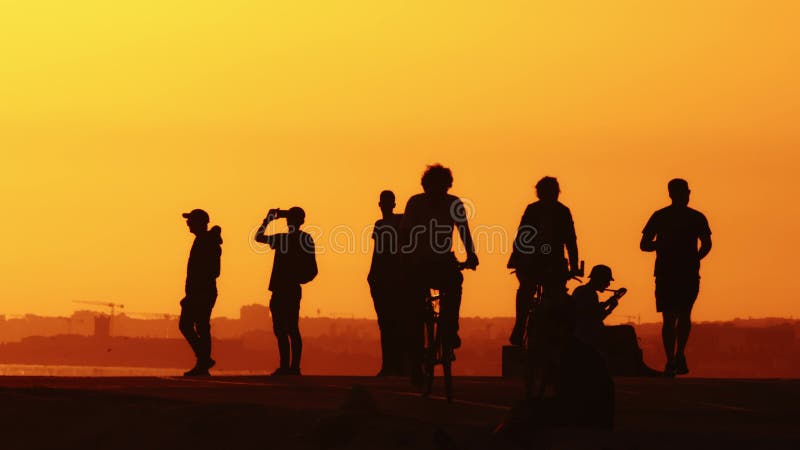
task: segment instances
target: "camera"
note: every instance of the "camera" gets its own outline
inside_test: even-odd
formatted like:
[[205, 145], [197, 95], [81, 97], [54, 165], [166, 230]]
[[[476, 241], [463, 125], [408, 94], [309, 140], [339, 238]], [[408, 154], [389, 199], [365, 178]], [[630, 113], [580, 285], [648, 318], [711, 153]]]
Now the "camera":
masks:
[[271, 217], [274, 219], [286, 218], [287, 216], [288, 211], [277, 208], [268, 211], [267, 217]]

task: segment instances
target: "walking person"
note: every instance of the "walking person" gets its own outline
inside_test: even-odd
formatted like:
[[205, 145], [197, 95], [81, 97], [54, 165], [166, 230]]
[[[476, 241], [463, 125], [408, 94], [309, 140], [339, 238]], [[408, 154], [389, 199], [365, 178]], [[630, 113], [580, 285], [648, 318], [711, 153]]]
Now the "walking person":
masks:
[[667, 360], [664, 371], [665, 375], [687, 374], [689, 370], [685, 355], [685, 351], [691, 328], [691, 312], [699, 292], [700, 270], [700, 261], [708, 255], [712, 247], [711, 232], [708, 221], [702, 213], [689, 207], [690, 190], [687, 180], [675, 178], [668, 183], [668, 192], [673, 204], [655, 212], [644, 227], [640, 247], [644, 252], [656, 252], [655, 275], [655, 294], [657, 311], [663, 314], [662, 338]]
[[221, 229], [218, 225], [208, 229], [210, 219], [208, 213], [201, 209], [196, 209], [182, 215], [185, 219], [190, 232], [195, 235], [189, 256], [185, 288], [185, 296], [181, 301], [181, 313], [179, 321], [179, 329], [191, 347], [196, 357], [196, 366], [183, 374], [187, 376], [209, 376], [208, 370], [214, 366], [215, 362], [211, 357], [210, 317], [217, 298], [216, 280], [220, 274], [221, 244], [222, 244]]

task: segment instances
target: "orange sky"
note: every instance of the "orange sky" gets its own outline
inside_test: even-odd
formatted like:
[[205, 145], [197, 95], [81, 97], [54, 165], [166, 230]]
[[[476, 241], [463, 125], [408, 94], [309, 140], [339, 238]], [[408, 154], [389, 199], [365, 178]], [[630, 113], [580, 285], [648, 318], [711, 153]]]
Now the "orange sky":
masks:
[[[223, 227], [223, 272], [215, 315], [237, 316], [240, 305], [267, 301], [266, 281], [273, 256], [250, 244], [250, 234], [270, 207], [304, 206], [308, 225], [318, 227], [329, 250], [319, 257], [321, 275], [304, 290], [302, 314], [374, 317], [366, 282], [370, 249], [359, 244], [348, 254], [334, 253], [326, 237], [345, 226], [360, 232], [378, 217], [377, 194], [384, 188], [394, 189], [401, 209], [409, 196], [419, 191], [419, 176], [427, 163], [440, 162], [454, 169], [453, 192], [475, 204], [473, 226], [498, 226], [512, 233], [526, 204], [533, 200], [532, 185], [543, 175], [557, 176], [575, 219], [583, 260], [612, 265], [618, 284], [631, 290], [616, 314], [657, 320], [652, 293], [653, 255], [638, 251], [640, 231], [651, 212], [667, 203], [666, 182], [677, 175], [690, 180], [693, 205], [708, 215], [716, 246], [704, 264], [702, 288], [694, 317], [701, 320], [800, 314], [794, 286], [798, 243], [800, 156], [799, 3], [690, 1], [654, 6], [649, 2], [557, 2], [445, 2], [276, 2], [178, 2], [66, 2], [54, 1], [4, 2], [0, 25], [0, 188], [3, 211], [0, 230], [6, 241], [0, 256], [0, 314], [70, 314], [75, 300], [116, 301], [131, 311], [177, 312], [191, 238], [179, 213], [199, 206]], [[516, 282], [504, 267], [508, 254], [483, 244], [479, 271], [466, 274], [463, 315], [512, 315]]]

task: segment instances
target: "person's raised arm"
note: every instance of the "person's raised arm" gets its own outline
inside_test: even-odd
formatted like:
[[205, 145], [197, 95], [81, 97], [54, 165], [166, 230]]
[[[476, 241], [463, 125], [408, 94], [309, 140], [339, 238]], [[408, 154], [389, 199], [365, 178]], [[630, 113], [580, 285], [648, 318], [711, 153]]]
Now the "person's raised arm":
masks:
[[601, 314], [603, 319], [609, 316], [618, 305], [618, 299], [613, 296], [611, 298], [601, 303], [601, 310], [602, 310]]
[[267, 217], [263, 221], [261, 225], [258, 229], [255, 235], [254, 240], [257, 242], [267, 244], [273, 247], [274, 239], [274, 235], [265, 235], [266, 228], [271, 221], [273, 221], [276, 216], [273, 210], [269, 210]]

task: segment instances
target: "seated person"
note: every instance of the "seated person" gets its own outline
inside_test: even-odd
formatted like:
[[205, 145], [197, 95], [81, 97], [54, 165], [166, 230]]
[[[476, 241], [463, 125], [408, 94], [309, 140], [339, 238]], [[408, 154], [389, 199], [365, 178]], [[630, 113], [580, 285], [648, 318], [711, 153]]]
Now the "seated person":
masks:
[[620, 290], [607, 300], [603, 302], [599, 301], [598, 292], [604, 292], [613, 280], [611, 269], [605, 265], [595, 265], [589, 275], [589, 282], [576, 288], [572, 295], [574, 310], [574, 335], [583, 342], [591, 346], [601, 354], [607, 354], [604, 333], [604, 320], [618, 305], [618, 301], [621, 296], [620, 293], [624, 294], [624, 290]]

